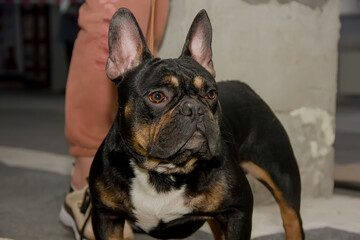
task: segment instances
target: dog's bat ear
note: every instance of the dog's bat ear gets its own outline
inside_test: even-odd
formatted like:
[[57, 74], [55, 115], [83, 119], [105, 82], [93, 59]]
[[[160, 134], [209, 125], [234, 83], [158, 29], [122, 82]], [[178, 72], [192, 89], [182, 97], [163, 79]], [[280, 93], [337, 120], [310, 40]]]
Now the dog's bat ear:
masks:
[[187, 35], [183, 49], [180, 58], [184, 56], [190, 56], [205, 68], [209, 72], [215, 77], [215, 71], [213, 66], [211, 45], [212, 39], [212, 28], [209, 17], [208, 17], [207, 13], [203, 8], [196, 16], [193, 22]]
[[133, 14], [127, 8], [120, 8], [113, 16], [110, 23], [109, 32], [109, 55], [106, 67], [106, 74], [111, 80], [115, 80], [121, 76], [126, 72], [136, 67], [144, 60], [148, 58], [153, 58], [147, 46], [146, 41], [140, 28]]

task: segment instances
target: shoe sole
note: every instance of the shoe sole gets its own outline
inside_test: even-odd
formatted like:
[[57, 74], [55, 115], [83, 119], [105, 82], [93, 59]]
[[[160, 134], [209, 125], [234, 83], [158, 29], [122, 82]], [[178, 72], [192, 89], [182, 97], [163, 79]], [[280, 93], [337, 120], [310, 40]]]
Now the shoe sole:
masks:
[[71, 215], [66, 211], [64, 206], [62, 205], [59, 215], [60, 222], [65, 226], [71, 228], [72, 228], [73, 232], [74, 232], [75, 238], [77, 240], [81, 240], [80, 235], [79, 233], [75, 222]]
[[[74, 232], [75, 238], [77, 240], [88, 240], [87, 238], [83, 238], [81, 239], [80, 234], [77, 228], [77, 226], [72, 216], [66, 210], [63, 204], [61, 207], [61, 209], [59, 215], [59, 219], [62, 224], [67, 227], [72, 228], [73, 232]], [[135, 226], [131, 226], [129, 225], [126, 227], [130, 228], [130, 231], [133, 232], [132, 227], [133, 228], [137, 230], [134, 231], [139, 232], [144, 232]], [[125, 236], [124, 240], [133, 240], [134, 238], [133, 233], [132, 234], [128, 233], [130, 234], [129, 236]]]

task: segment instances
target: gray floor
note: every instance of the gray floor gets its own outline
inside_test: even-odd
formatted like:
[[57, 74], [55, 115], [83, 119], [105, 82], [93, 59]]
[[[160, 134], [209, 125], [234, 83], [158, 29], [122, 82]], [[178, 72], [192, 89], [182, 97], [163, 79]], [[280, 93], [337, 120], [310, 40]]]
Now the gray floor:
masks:
[[[305, 232], [306, 239], [309, 240], [358, 240], [360, 239], [360, 235], [349, 232], [344, 231], [332, 228], [319, 228], [321, 229], [316, 229], [310, 230]], [[273, 235], [256, 238], [253, 239], [255, 240], [280, 240], [285, 239], [285, 235], [283, 234], [273, 234]]]
[[62, 175], [46, 172], [14, 167], [8, 167], [0, 162], [0, 174], [1, 178], [0, 185], [1, 192], [0, 197], [0, 237], [6, 237], [16, 239], [60, 239], [73, 239], [73, 234], [59, 223], [58, 216], [62, 202], [64, 198], [66, 188], [69, 182], [69, 178]]

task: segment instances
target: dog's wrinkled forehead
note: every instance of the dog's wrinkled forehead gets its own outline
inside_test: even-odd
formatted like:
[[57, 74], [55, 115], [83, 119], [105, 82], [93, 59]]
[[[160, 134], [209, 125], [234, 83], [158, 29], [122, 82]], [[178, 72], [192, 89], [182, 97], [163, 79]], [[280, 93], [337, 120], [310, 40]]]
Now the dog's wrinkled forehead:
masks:
[[143, 71], [135, 78], [137, 79], [136, 84], [138, 88], [142, 92], [150, 91], [164, 87], [174, 89], [178, 91], [183, 91], [189, 93], [191, 92], [204, 91], [211, 88], [216, 88], [216, 83], [214, 77], [198, 63], [191, 58], [181, 58], [177, 59], [157, 59], [149, 63], [148, 71]]

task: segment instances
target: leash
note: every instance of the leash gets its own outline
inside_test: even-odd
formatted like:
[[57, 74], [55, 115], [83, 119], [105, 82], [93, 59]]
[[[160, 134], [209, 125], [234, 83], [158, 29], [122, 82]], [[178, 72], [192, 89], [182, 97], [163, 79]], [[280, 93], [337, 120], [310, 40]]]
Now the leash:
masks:
[[152, 0], [151, 2], [151, 6], [150, 23], [150, 34], [149, 45], [149, 49], [152, 54], [154, 54], [154, 32], [155, 16], [155, 4], [156, 0]]

